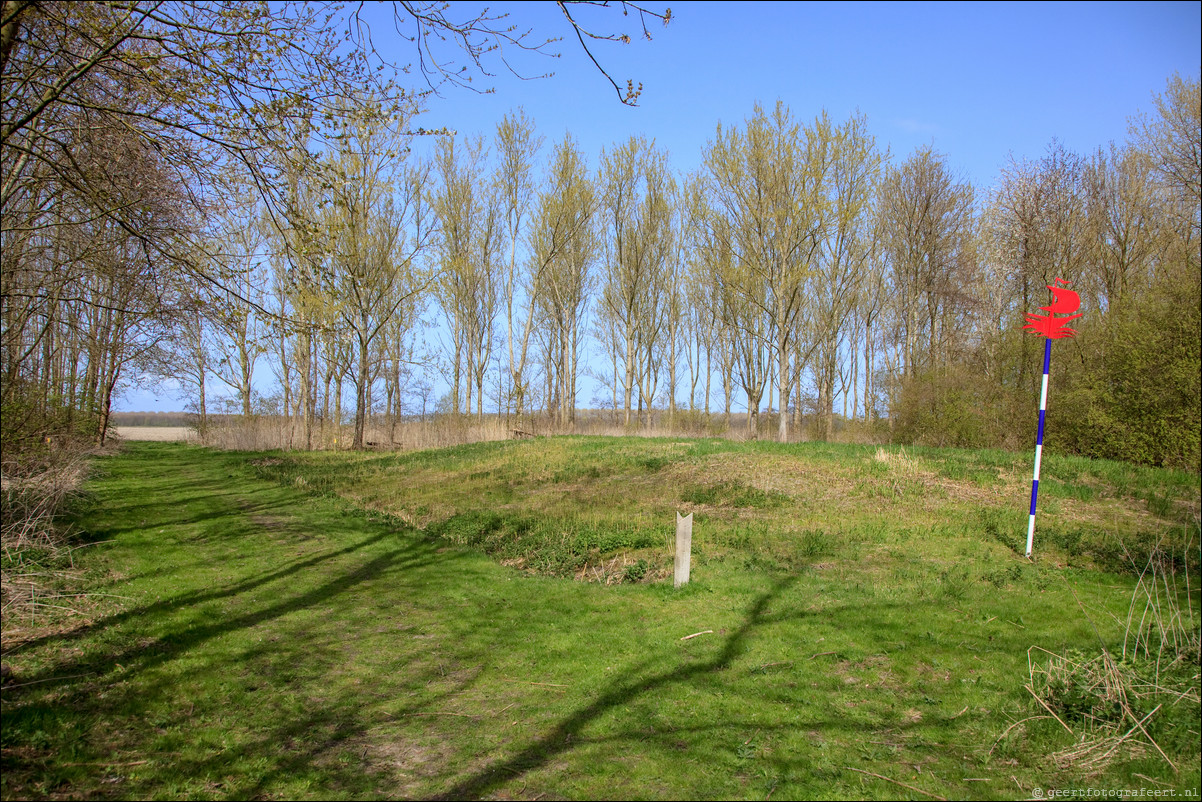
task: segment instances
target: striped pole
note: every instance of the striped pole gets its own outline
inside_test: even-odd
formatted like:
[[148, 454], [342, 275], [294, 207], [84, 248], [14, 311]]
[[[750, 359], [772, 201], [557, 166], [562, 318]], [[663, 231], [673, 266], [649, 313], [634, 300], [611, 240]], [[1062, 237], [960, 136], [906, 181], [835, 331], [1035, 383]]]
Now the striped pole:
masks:
[[1033, 479], [1026, 548], [1026, 556], [1029, 560], [1032, 554], [1038, 487], [1041, 463], [1041, 456], [1045, 424], [1046, 407], [1052, 339], [1048, 337], [1045, 341], [1045, 348], [1042, 383], [1039, 412], [1037, 439], [1034, 463]]

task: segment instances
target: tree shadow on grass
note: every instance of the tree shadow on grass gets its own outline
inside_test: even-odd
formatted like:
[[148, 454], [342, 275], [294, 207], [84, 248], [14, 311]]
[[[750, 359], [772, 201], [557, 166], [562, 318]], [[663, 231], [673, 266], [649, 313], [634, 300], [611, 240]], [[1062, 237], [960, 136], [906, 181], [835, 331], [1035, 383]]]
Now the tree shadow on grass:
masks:
[[736, 656], [740, 654], [749, 635], [758, 627], [767, 622], [767, 612], [771, 603], [796, 581], [796, 576], [786, 576], [776, 580], [771, 588], [759, 596], [750, 606], [741, 624], [727, 636], [720, 651], [709, 659], [651, 676], [638, 676], [638, 671], [628, 672], [635, 677], [619, 680], [590, 703], [556, 725], [545, 735], [514, 756], [490, 764], [434, 798], [439, 799], [474, 799], [484, 797], [530, 772], [553, 762], [557, 756], [571, 749], [587, 726], [608, 712], [629, 705], [632, 701], [669, 685], [687, 682], [694, 678], [729, 667]]
[[[37, 673], [22, 679], [23, 684], [47, 683], [57, 676], [102, 673], [120, 666], [126, 679], [133, 672], [146, 670], [168, 661], [217, 637], [259, 625], [325, 603], [363, 583], [379, 580], [392, 571], [416, 569], [449, 557], [438, 554], [434, 544], [413, 540], [386, 552], [321, 585], [244, 614], [171, 630], [153, 640], [140, 642], [121, 649], [54, 663]], [[193, 592], [117, 614], [99, 623], [72, 633], [69, 637], [80, 638], [104, 628], [174, 612], [211, 601], [238, 596], [288, 578], [340, 557], [347, 556], [384, 541], [395, 534], [385, 531], [348, 546], [218, 590]], [[67, 636], [46, 637], [43, 642], [60, 640]]]

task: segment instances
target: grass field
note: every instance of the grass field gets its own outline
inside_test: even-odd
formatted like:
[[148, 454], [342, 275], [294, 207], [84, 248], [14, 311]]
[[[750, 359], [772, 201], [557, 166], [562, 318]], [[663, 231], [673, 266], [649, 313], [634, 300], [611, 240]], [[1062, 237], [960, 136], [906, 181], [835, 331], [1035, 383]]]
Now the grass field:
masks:
[[[1165, 789], [1196, 799], [1199, 786], [1199, 479], [1195, 475], [1049, 456], [1044, 463], [1035, 563], [1023, 560], [1030, 456], [992, 452], [608, 438], [544, 438], [402, 454], [224, 453], [171, 443], [135, 443], [96, 464], [94, 478], [73, 514], [81, 545], [68, 555], [22, 555], [28, 569], [59, 570], [76, 595], [4, 620], [3, 797], [9, 798], [522, 798], [788, 799], [793, 798], [1029, 798], [1052, 789]], [[677, 591], [670, 580], [675, 511], [694, 512], [693, 582]]]

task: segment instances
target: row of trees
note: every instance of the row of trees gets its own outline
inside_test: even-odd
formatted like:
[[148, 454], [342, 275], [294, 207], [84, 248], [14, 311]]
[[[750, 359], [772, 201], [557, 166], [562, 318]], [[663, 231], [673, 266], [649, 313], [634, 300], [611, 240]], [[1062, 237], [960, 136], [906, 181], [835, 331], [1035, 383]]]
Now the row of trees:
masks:
[[[428, 87], [420, 92], [403, 91], [393, 81], [408, 70], [380, 59], [360, 5], [255, 2], [216, 4], [207, 2], [4, 0], [0, 3], [0, 243], [2, 250], [0, 377], [5, 454], [16, 454], [54, 432], [84, 427], [103, 440], [115, 387], [139, 370], [189, 374], [196, 382], [204, 408], [204, 376], [217, 375], [242, 391], [244, 411], [251, 409], [249, 388], [261, 345], [256, 335], [266, 312], [251, 297], [265, 246], [282, 246], [290, 266], [288, 315], [277, 327], [280, 338], [330, 323], [307, 312], [307, 294], [356, 290], [356, 274], [380, 267], [340, 247], [337, 276], [309, 250], [324, 220], [305, 205], [334, 188], [344, 195], [337, 211], [372, 255], [384, 243], [399, 253], [409, 246], [409, 228], [391, 233], [375, 221], [389, 203], [383, 189], [366, 189], [371, 198], [351, 196], [370, 165], [342, 164], [349, 177], [337, 187], [314, 184], [311, 167], [321, 154], [344, 153], [347, 114], [360, 121], [403, 121], [433, 89], [487, 77], [497, 64], [523, 64], [522, 56], [554, 56], [558, 38], [541, 39], [488, 10], [478, 13], [428, 0], [396, 0], [390, 24], [418, 53], [414, 75]], [[607, 11], [571, 0], [558, 4], [565, 25], [596, 64], [598, 43], [630, 39], [607, 28]], [[381, 336], [371, 315], [391, 315], [362, 297], [353, 332], [366, 350]], [[323, 378], [301, 351], [301, 362], [284, 370], [283, 387]], [[641, 24], [670, 16], [623, 2], [623, 17]], [[610, 79], [622, 102], [633, 105], [639, 94], [632, 81], [625, 92]], [[385, 210], [404, 221], [406, 210]]]
[[[1054, 142], [1040, 161], [1012, 161], [985, 192], [958, 177], [945, 156], [925, 147], [894, 164], [873, 138], [862, 115], [837, 123], [824, 114], [803, 125], [783, 106], [759, 108], [740, 125], [718, 128], [695, 175], [676, 175], [665, 152], [641, 136], [604, 150], [594, 171], [570, 137], [548, 149], [521, 111], [506, 117], [492, 137], [440, 137], [427, 161], [410, 155], [382, 117], [345, 134], [342, 147], [296, 180], [297, 203], [315, 224], [304, 245], [288, 245], [297, 232], [269, 232], [266, 263], [248, 294], [260, 299], [259, 329], [215, 330], [213, 339], [240, 354], [274, 352], [284, 413], [305, 421], [305, 444], [312, 444], [310, 421], [339, 419], [342, 382], [355, 387], [355, 445], [373, 412], [393, 422], [429, 394], [428, 368], [447, 378], [449, 413], [521, 415], [536, 409], [566, 426], [576, 419], [579, 380], [587, 373], [604, 391], [599, 401], [627, 426], [672, 425], [680, 405], [726, 416], [743, 407], [753, 437], [766, 410], [782, 442], [808, 417], [811, 436], [828, 437], [836, 420], [886, 421], [898, 440], [956, 445], [1016, 445], [1029, 439], [1040, 368], [1039, 344], [1020, 330], [1024, 314], [1045, 302], [1053, 278], [1070, 280], [1082, 295], [1087, 315], [1057, 374], [1053, 438], [1081, 453], [1192, 465], [1198, 456], [1198, 247], [1197, 86], [1174, 78], [1153, 115], [1134, 122], [1131, 141], [1083, 157]], [[252, 382], [229, 382], [248, 410]]]
[[[545, 414], [567, 427], [581, 406], [607, 405], [626, 426], [673, 425], [682, 407], [726, 416], [743, 407], [753, 437], [767, 413], [781, 441], [795, 436], [805, 417], [814, 436], [829, 437], [838, 416], [886, 427], [899, 440], [973, 446], [1025, 442], [1039, 373], [1037, 343], [1019, 331], [1023, 314], [1042, 304], [1053, 277], [1072, 281], [1085, 300], [1086, 317], [1057, 374], [1050, 437], [1081, 453], [1196, 466], [1199, 459], [1199, 87], [1174, 77], [1153, 113], [1134, 121], [1129, 141], [1091, 154], [1073, 154], [1055, 142], [1039, 161], [1011, 161], [992, 188], [974, 188], [930, 147], [897, 159], [876, 144], [864, 118], [798, 120], [786, 106], [759, 107], [740, 125], [718, 126], [696, 173], [679, 175], [656, 142], [638, 136], [604, 150], [593, 166], [571, 137], [548, 145], [520, 110], [487, 135], [422, 137], [414, 125], [423, 99], [376, 80], [369, 50], [351, 48], [302, 7], [124, 4], [6, 3], [3, 26], [3, 394], [5, 443], [83, 422], [103, 438], [114, 388], [134, 371], [173, 376], [192, 388], [203, 423], [214, 383], [225, 384], [241, 413], [251, 415], [268, 369], [278, 390], [273, 411], [289, 419], [292, 448], [322, 445], [321, 428], [353, 411], [355, 447], [362, 446], [373, 415], [390, 424], [430, 403], [432, 388], [446, 379], [448, 413]], [[579, 398], [585, 375], [603, 388], [601, 400]]]

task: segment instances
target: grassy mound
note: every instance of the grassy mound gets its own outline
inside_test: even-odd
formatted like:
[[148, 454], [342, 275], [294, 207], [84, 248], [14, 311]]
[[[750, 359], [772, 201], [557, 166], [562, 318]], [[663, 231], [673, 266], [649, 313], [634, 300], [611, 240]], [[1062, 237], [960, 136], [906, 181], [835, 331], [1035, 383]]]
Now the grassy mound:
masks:
[[[178, 444], [139, 443], [98, 462], [73, 524], [92, 547], [76, 551], [78, 594], [57, 616], [4, 620], [3, 798], [898, 798], [1029, 798], [1038, 790], [1067, 787], [1189, 789], [1199, 785], [1197, 626], [1197, 477], [1050, 457], [1033, 564], [1021, 559], [1030, 466], [1009, 453], [558, 437], [398, 455], [220, 453]], [[674, 511], [695, 513], [693, 582], [676, 591], [667, 577]]]

